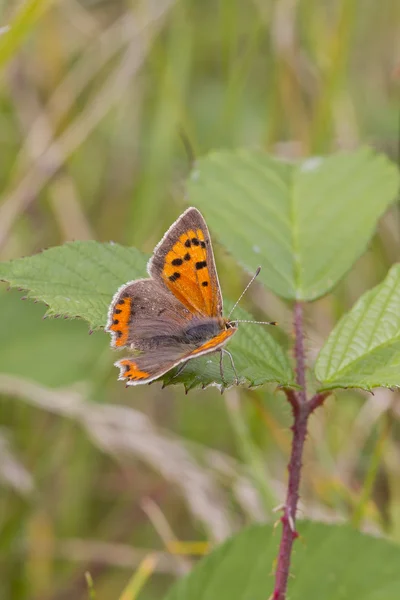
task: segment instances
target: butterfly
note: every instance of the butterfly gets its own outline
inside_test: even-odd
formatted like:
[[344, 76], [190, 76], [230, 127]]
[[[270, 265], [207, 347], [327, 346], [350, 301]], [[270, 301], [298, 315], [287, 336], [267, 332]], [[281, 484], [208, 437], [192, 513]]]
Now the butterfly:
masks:
[[[111, 346], [118, 349], [127, 348], [133, 351], [133, 356], [121, 359], [114, 364], [120, 369], [119, 379], [126, 380], [127, 385], [143, 384], [155, 380], [178, 365], [185, 365], [189, 360], [219, 350], [221, 354], [220, 368], [223, 381], [222, 355], [223, 347], [237, 331], [238, 327], [236, 322], [223, 317], [223, 303], [210, 236], [205, 220], [196, 208], [191, 207], [186, 210], [172, 225], [156, 247], [147, 265], [149, 278], [132, 281], [124, 285], [116, 292], [110, 305], [106, 329], [112, 336]], [[236, 373], [231, 355], [225, 350], [229, 354], [233, 368]]]

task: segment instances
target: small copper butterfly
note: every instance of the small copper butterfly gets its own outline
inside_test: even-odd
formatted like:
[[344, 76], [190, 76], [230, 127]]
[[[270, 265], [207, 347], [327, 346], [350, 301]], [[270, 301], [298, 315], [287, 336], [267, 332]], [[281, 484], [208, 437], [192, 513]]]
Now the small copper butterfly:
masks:
[[221, 354], [220, 367], [223, 382], [222, 351], [229, 355], [233, 368], [236, 373], [231, 355], [223, 347], [237, 331], [237, 321], [232, 321], [222, 316], [223, 304], [209, 232], [205, 220], [199, 211], [193, 207], [186, 210], [171, 226], [155, 249], [147, 267], [150, 278], [129, 282], [118, 289], [110, 305], [106, 329], [112, 336], [111, 346], [118, 349], [126, 347], [134, 351], [134, 355], [114, 363], [120, 370], [119, 379], [126, 380], [128, 386], [152, 382], [179, 364], [183, 368], [190, 359], [219, 350]]

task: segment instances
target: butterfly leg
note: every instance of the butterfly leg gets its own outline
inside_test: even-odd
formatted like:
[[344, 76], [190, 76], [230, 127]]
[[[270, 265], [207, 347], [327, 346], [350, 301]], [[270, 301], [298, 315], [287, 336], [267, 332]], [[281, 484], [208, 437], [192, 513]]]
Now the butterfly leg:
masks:
[[223, 350], [222, 347], [219, 351], [220, 355], [220, 360], [219, 362], [221, 379], [223, 384], [226, 387], [228, 385], [226, 381], [225, 382], [223, 363]]
[[221, 363], [222, 361], [222, 357], [223, 353], [226, 353], [229, 357], [233, 371], [234, 371], [235, 379], [235, 384], [238, 385], [239, 385], [239, 379], [235, 366], [233, 358], [230, 352], [224, 348], [222, 348], [221, 351]]
[[172, 381], [181, 374], [187, 365], [189, 361], [187, 360], [182, 363], [181, 363], [179, 367], [174, 375], [171, 380]]

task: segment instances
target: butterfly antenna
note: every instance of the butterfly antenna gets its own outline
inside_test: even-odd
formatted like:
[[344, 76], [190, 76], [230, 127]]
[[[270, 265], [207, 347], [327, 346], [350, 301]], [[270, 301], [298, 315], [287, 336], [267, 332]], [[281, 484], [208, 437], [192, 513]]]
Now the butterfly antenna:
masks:
[[[228, 319], [229, 319], [231, 315], [247, 291], [259, 274], [261, 270], [261, 269], [260, 265], [251, 279], [245, 288], [232, 308], [228, 315]], [[251, 321], [253, 320], [235, 320], [235, 323], [250, 323], [254, 324], [273, 325], [277, 325], [277, 322]]]
[[273, 325], [273, 326], [277, 325], [277, 322], [271, 322], [247, 320], [237, 320], [235, 319], [234, 323], [245, 323], [254, 324], [269, 325]]
[[256, 271], [255, 273], [245, 288], [232, 308], [228, 315], [228, 319], [235, 309], [247, 291], [261, 271], [261, 267], [259, 266]]

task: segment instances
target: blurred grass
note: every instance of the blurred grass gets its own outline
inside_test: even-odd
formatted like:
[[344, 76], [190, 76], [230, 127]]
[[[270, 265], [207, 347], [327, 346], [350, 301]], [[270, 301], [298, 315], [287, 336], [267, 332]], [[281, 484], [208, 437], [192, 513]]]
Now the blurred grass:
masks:
[[[395, 157], [398, 144], [400, 4], [348, 1], [221, 1], [169, 0], [150, 1], [72, 0], [65, 2], [0, 2], [0, 27], [12, 25], [0, 35], [0, 138], [1, 142], [0, 259], [24, 256], [71, 239], [111, 239], [149, 251], [185, 205], [183, 181], [193, 158], [217, 147], [260, 146], [287, 159], [369, 143]], [[5, 600], [89, 598], [85, 572], [91, 572], [96, 600], [117, 599], [144, 558], [155, 550], [159, 559], [139, 598], [157, 600], [186, 566], [167, 553], [161, 532], [142, 507], [148, 497], [161, 509], [175, 537], [183, 541], [215, 541], [247, 522], [271, 516], [271, 498], [283, 499], [291, 414], [281, 394], [268, 387], [224, 401], [214, 389], [185, 396], [179, 388], [162, 391], [156, 386], [127, 390], [117, 382], [107, 338], [101, 332], [89, 337], [83, 322], [42, 321], [43, 307], [18, 300], [19, 294], [0, 291], [0, 456], [0, 598]], [[353, 520], [370, 530], [383, 531], [400, 542], [399, 394], [378, 390], [373, 398], [353, 392], [340, 393], [313, 417], [304, 463], [302, 515], [316, 518]], [[380, 280], [399, 252], [399, 217], [395, 208], [383, 220], [371, 247], [333, 294], [308, 308], [308, 347], [310, 362], [335, 321], [363, 291]], [[291, 337], [290, 312], [285, 304], [255, 286], [247, 302], [261, 318], [265, 305]], [[244, 283], [221, 248], [215, 249], [223, 290], [234, 298]], [[178, 481], [184, 467], [193, 475], [195, 493]]]

